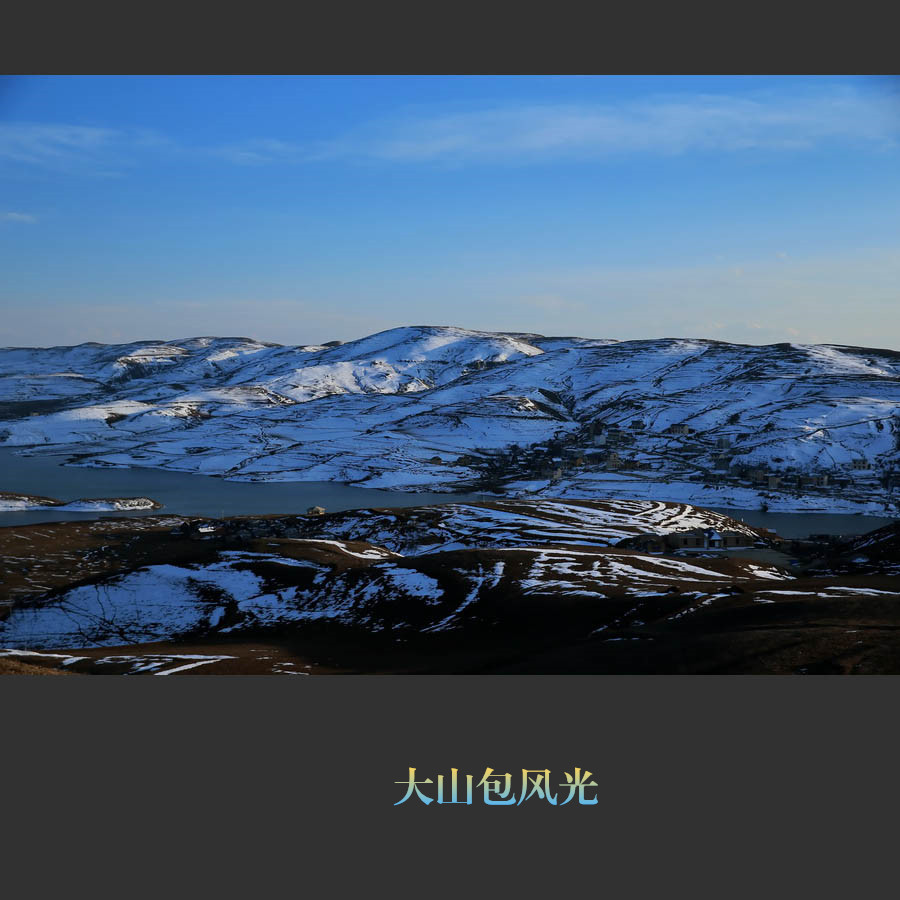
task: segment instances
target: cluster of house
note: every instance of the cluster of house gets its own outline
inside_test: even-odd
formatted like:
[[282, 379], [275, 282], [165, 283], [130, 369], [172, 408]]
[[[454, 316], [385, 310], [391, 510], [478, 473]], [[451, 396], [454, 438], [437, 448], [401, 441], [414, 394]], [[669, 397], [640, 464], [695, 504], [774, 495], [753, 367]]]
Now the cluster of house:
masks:
[[[464, 454], [455, 461], [457, 465], [472, 466], [482, 461], [493, 476], [501, 481], [515, 474], [557, 482], [574, 467], [603, 468], [609, 471], [653, 469], [654, 465], [648, 458], [638, 458], [626, 450], [638, 442], [638, 433], [648, 430], [648, 422], [638, 417], [613, 424], [599, 419], [586, 422], [577, 434], [528, 447], [513, 446], [505, 452], [482, 452], [477, 455]], [[697, 470], [696, 476], [716, 483], [737, 479], [772, 490], [805, 490], [850, 485], [849, 473], [840, 469], [799, 472], [742, 464], [739, 453], [734, 450], [733, 441], [751, 437], [749, 433], [718, 435], [712, 440], [687, 423], [679, 422], [667, 426], [664, 433], [677, 439], [666, 452], [692, 462]], [[872, 466], [866, 458], [858, 457], [849, 464], [851, 471], [868, 472]], [[889, 488], [900, 487], [900, 473], [885, 472], [882, 483]], [[702, 460], [711, 460], [711, 473], [702, 467]], [[736, 417], [732, 417], [727, 424], [737, 425]], [[431, 462], [442, 462], [436, 456]]]
[[[586, 427], [587, 436], [595, 445], [608, 446], [630, 445], [635, 443], [635, 433], [647, 430], [647, 423], [641, 418], [632, 419], [625, 428], [620, 424], [603, 422], [599, 420], [589, 423]], [[698, 435], [697, 429], [685, 423], [675, 423], [668, 426], [664, 433], [673, 436], [683, 438]], [[731, 444], [730, 438], [717, 438], [716, 446], [720, 448], [728, 448]]]
[[[845, 487], [851, 483], [849, 478], [832, 471], [821, 471], [807, 472], [786, 470], [782, 471], [774, 471], [760, 467], [741, 466], [731, 469], [732, 473], [746, 481], [775, 490], [806, 490], [812, 488]], [[871, 465], [867, 459], [854, 459], [851, 465], [852, 471], [870, 471]], [[894, 480], [889, 474], [888, 481]], [[900, 486], [900, 476], [896, 480]]]
[[[748, 548], [753, 546], [755, 542], [753, 538], [740, 532], [727, 530], [721, 531], [711, 528], [696, 528], [691, 530], [666, 534], [645, 534], [623, 539], [616, 546], [648, 552], [664, 552], [668, 550], [686, 549], [699, 550], [721, 550], [735, 548]], [[772, 537], [776, 537], [773, 532]]]
[[621, 426], [600, 421], [595, 421], [588, 424], [586, 428], [586, 437], [596, 446], [605, 446], [612, 447], [635, 444], [635, 438], [632, 432], [643, 430], [645, 426], [643, 420], [633, 420], [630, 430], [623, 429]]
[[[824, 472], [806, 473], [786, 473], [758, 468], [741, 467], [733, 472], [758, 484], [764, 484], [771, 488], [782, 486], [802, 488], [825, 487], [834, 482], [834, 476]], [[634, 443], [634, 436], [619, 425], [597, 421], [589, 424], [589, 433], [595, 445], [614, 447]], [[713, 468], [720, 471], [732, 470], [735, 458], [732, 448], [732, 438], [727, 436], [717, 436], [712, 457]], [[700, 433], [693, 427], [684, 422], [671, 424], [665, 429], [666, 434], [688, 439]], [[849, 467], [851, 471], [870, 471], [872, 466], [869, 460], [861, 456], [851, 460]], [[643, 419], [633, 419], [628, 426], [631, 432], [646, 430], [647, 426]], [[681, 450], [707, 450], [709, 443], [702, 447], [700, 443], [685, 443], [682, 439]], [[618, 467], [614, 458], [612, 467]], [[900, 486], [900, 476], [896, 482]]]
[[831, 476], [826, 472], [810, 473], [791, 473], [773, 472], [760, 467], [755, 468], [743, 467], [735, 473], [755, 484], [766, 486], [770, 489], [777, 489], [781, 487], [794, 487], [799, 489], [813, 487], [828, 487]]
[[652, 465], [646, 461], [641, 461], [634, 458], [620, 455], [616, 450], [607, 450], [601, 451], [576, 448], [564, 450], [561, 456], [552, 457], [544, 461], [538, 470], [538, 475], [555, 480], [559, 480], [565, 472], [577, 467], [590, 466], [601, 466], [608, 470], [620, 470], [649, 469]]
[[[647, 426], [643, 419], [637, 418], [630, 421], [627, 426], [597, 420], [587, 423], [575, 438], [577, 442], [574, 446], [557, 439], [526, 448], [511, 447], [504, 453], [492, 455], [494, 467], [504, 470], [507, 475], [514, 471], [558, 482], [570, 469], [584, 467], [602, 467], [610, 471], [652, 469], [652, 463], [623, 454], [621, 449], [636, 444], [635, 432], [643, 431]], [[464, 454], [456, 459], [456, 465], [474, 465], [479, 461], [473, 454]], [[694, 429], [687, 426], [679, 425], [670, 427], [673, 434], [694, 433]], [[726, 448], [730, 443], [726, 438], [717, 445]], [[437, 463], [440, 459], [436, 457], [430, 461]]]

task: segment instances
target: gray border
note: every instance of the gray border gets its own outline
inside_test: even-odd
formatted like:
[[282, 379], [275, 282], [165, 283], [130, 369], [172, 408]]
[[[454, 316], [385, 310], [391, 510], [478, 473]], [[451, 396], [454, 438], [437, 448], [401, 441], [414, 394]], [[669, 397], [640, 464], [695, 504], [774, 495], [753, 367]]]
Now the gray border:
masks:
[[[310, 890], [317, 880], [339, 898], [351, 890], [414, 884], [422, 897], [489, 887], [531, 895], [537, 889], [568, 896], [580, 883], [616, 897], [713, 885], [726, 898], [755, 882], [770, 897], [776, 863], [805, 866], [802, 897], [819, 877], [850, 861], [863, 840], [874, 858], [893, 836], [875, 815], [895, 802], [898, 726], [892, 712], [900, 676], [853, 677], [649, 676], [339, 676], [315, 678], [0, 678], [4, 736], [0, 743], [4, 881], [25, 863], [29, 878], [57, 872], [69, 890], [114, 876], [121, 896], [148, 881], [177, 886], [171, 865], [183, 859], [205, 891], [251, 877], [258, 893]], [[515, 807], [396, 805], [409, 765], [426, 774], [531, 768], [590, 768], [600, 785], [598, 806], [555, 807], [533, 800]], [[70, 861], [67, 867], [47, 860], [48, 849]]]
[[[498, 892], [525, 895], [665, 896], [686, 892], [715, 896], [808, 896], [825, 884], [850, 896], [881, 894], [879, 876], [894, 859], [893, 829], [881, 825], [896, 807], [899, 736], [893, 705], [900, 683], [897, 676], [800, 678], [735, 676], [357, 677], [328, 678], [0, 678], [0, 871], [4, 887], [23, 873], [35, 895], [53, 879], [71, 892], [113, 884], [119, 897], [156, 887], [167, 894], [250, 887], [255, 895], [305, 894], [325, 884], [331, 896], [344, 897], [351, 888], [421, 897]], [[602, 778], [603, 792], [597, 808], [392, 806], [399, 797], [394, 783], [411, 764], [424, 769], [588, 766]], [[89, 38], [64, 27], [48, 34], [45, 21], [22, 22], [23, 6], [8, 25], [5, 50], [28, 49], [7, 68], [28, 71], [96, 65]], [[313, 39], [291, 31], [292, 66], [349, 71], [359, 67], [417, 68], [385, 53], [385, 43], [366, 32], [363, 41], [378, 58], [373, 67], [354, 49], [351, 63], [335, 54], [346, 42]], [[591, 33], [591, 59], [606, 68], [640, 69], [622, 28]], [[893, 66], [896, 53], [891, 31], [866, 29], [861, 69]], [[664, 28], [650, 54], [657, 65], [687, 58], [685, 42]], [[810, 46], [807, 17], [802, 34], [776, 29], [790, 68], [799, 46]], [[100, 26], [93, 40], [135, 53], [130, 36], [108, 39]], [[229, 68], [276, 68], [268, 42], [259, 66], [236, 63], [229, 46]], [[840, 45], [862, 49], [858, 26]], [[559, 70], [578, 65], [568, 44]], [[706, 50], [736, 49], [721, 37]], [[144, 35], [156, 60], [161, 49], [152, 35]], [[166, 29], [178, 42], [179, 23], [169, 22]], [[641, 32], [641, 48], [655, 35]]]

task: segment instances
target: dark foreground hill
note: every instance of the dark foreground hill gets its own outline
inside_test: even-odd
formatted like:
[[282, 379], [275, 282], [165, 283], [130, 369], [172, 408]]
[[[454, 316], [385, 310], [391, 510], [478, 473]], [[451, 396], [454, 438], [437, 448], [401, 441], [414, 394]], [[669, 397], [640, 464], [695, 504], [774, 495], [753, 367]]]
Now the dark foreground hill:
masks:
[[[247, 672], [900, 672], [900, 578], [890, 572], [802, 570], [770, 538], [716, 513], [675, 504], [540, 501], [361, 511], [320, 517], [247, 518], [199, 524], [173, 517], [69, 523], [0, 529], [0, 547], [8, 561], [3, 586], [9, 604], [0, 625], [1, 659], [74, 672]], [[740, 535], [742, 547], [646, 553], [619, 546], [624, 535]]]

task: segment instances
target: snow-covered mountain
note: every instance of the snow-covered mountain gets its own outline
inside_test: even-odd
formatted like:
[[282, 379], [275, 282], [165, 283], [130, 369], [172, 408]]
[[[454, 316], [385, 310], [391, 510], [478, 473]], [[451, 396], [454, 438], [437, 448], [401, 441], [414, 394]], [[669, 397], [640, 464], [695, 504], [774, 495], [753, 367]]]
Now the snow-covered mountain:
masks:
[[616, 341], [472, 331], [448, 327], [397, 328], [345, 344], [291, 347], [240, 338], [195, 338], [184, 341], [0, 350], [0, 444], [69, 453], [82, 465], [139, 465], [219, 475], [237, 480], [337, 480], [373, 487], [413, 490], [497, 489], [584, 497], [613, 496], [692, 501], [706, 505], [879, 512], [897, 510], [893, 471], [900, 486], [900, 352], [830, 345], [739, 345], [707, 340]]

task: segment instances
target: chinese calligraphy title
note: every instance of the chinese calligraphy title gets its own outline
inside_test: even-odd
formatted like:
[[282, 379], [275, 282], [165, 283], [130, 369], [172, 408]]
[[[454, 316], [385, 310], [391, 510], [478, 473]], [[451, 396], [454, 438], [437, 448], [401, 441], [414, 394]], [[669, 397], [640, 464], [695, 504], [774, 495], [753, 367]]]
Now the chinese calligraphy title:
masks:
[[[487, 805], [518, 805], [533, 798], [554, 806], [567, 804], [577, 797], [577, 803], [581, 805], [595, 805], [599, 802], [596, 794], [597, 782], [590, 780], [592, 772], [575, 767], [573, 775], [564, 771], [565, 782], [552, 785], [550, 769], [534, 770], [522, 769], [521, 785], [518, 794], [513, 790], [513, 777], [511, 773], [494, 774], [494, 769], [489, 767], [474, 787], [475, 794]], [[435, 784], [432, 778], [416, 779], [416, 769], [410, 766], [408, 780], [394, 782], [406, 787], [406, 793], [394, 806], [400, 805], [414, 796], [427, 806], [432, 803], [473, 805], [473, 775], [465, 775], [461, 780], [458, 768], [452, 768], [449, 783], [445, 786], [445, 775], [438, 775], [436, 788], [426, 787]], [[553, 791], [554, 787], [562, 788], [562, 791]]]

